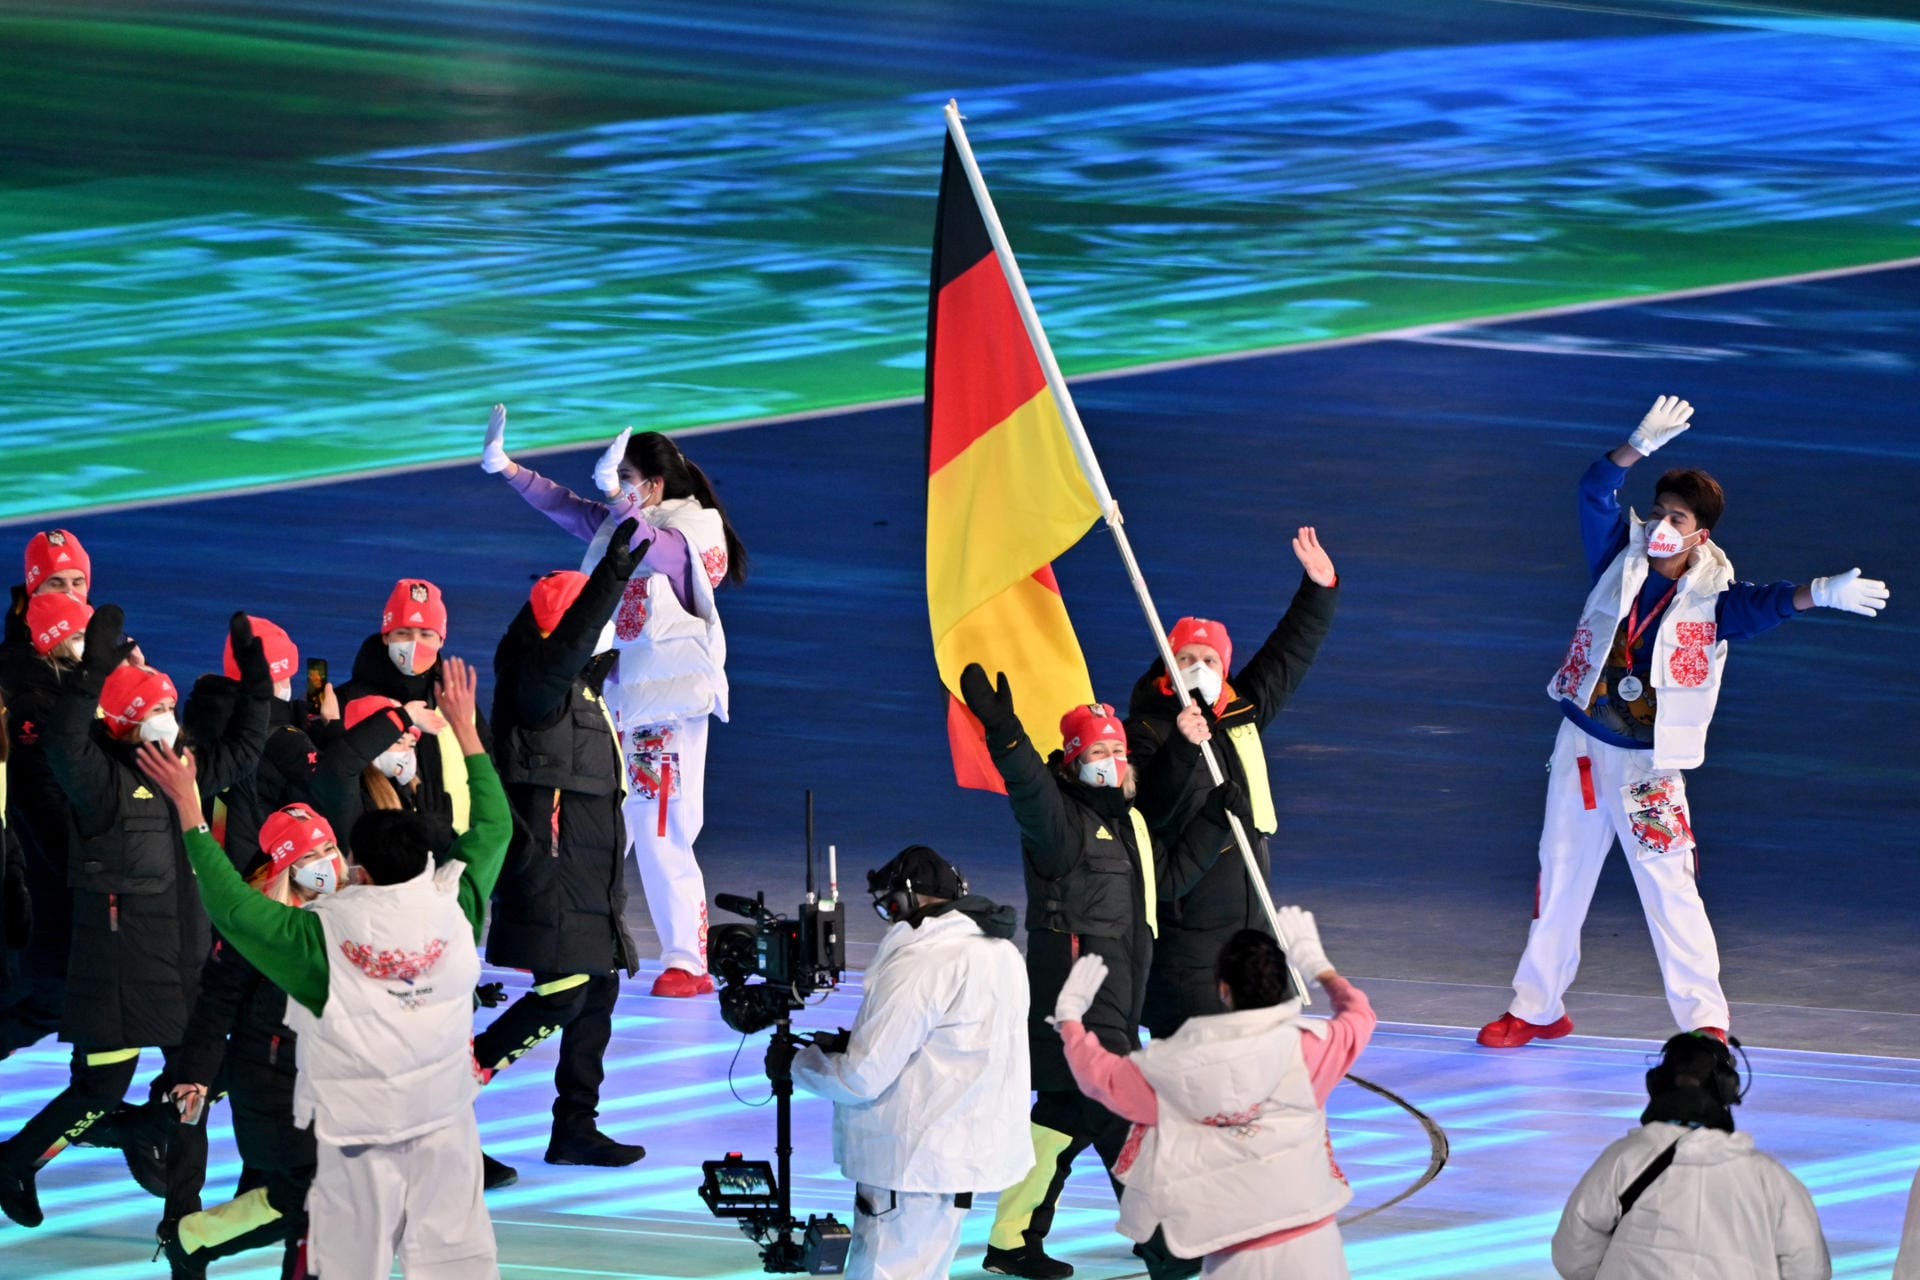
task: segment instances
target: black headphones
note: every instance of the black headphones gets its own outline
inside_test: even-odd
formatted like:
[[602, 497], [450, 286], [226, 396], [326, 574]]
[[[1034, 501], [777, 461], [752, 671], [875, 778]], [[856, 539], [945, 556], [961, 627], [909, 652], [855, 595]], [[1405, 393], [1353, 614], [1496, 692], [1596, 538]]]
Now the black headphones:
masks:
[[1718, 1103], [1730, 1108], [1741, 1103], [1751, 1085], [1751, 1070], [1749, 1066], [1747, 1086], [1743, 1087], [1740, 1072], [1734, 1058], [1734, 1050], [1740, 1050], [1743, 1060], [1745, 1055], [1739, 1040], [1733, 1036], [1724, 1044], [1717, 1037], [1698, 1033], [1685, 1033], [1671, 1039], [1664, 1048], [1661, 1061], [1646, 1072], [1645, 1081], [1649, 1097], [1655, 1097], [1675, 1089], [1676, 1069], [1672, 1061], [1676, 1048], [1694, 1051], [1704, 1048], [1712, 1060], [1709, 1077], [1701, 1085]]
[[[918, 909], [914, 901], [916, 891], [911, 874], [895, 867], [894, 874], [882, 888], [875, 890], [874, 904], [876, 912], [885, 922], [894, 923], [910, 918]], [[958, 893], [953, 897], [966, 897], [969, 891], [967, 881], [957, 868], [941, 859], [941, 861], [958, 885]], [[906, 853], [926, 846], [915, 846], [894, 860], [897, 864]], [[939, 886], [926, 886], [930, 892]]]

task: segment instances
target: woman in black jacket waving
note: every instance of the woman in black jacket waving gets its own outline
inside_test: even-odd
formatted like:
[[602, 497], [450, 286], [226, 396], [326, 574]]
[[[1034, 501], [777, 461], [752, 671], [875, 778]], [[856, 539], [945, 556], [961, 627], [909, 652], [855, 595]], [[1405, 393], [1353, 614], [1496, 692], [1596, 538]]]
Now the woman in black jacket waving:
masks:
[[540, 579], [495, 652], [494, 753], [516, 820], [516, 839], [495, 890], [487, 953], [489, 963], [531, 971], [535, 986], [474, 1039], [475, 1060], [489, 1073], [507, 1067], [556, 1029], [561, 1031], [553, 1128], [545, 1159], [556, 1164], [626, 1165], [643, 1158], [644, 1147], [616, 1142], [599, 1131], [595, 1120], [620, 971], [637, 973], [636, 950], [624, 924], [622, 771], [612, 725], [598, 690], [611, 663], [601, 636], [649, 544], [628, 548], [638, 522], [629, 520], [616, 529], [594, 573], [555, 572]]
[[[175, 688], [162, 672], [122, 664], [135, 648], [123, 635], [123, 611], [108, 604], [89, 620], [81, 665], [67, 674], [42, 734], [48, 767], [70, 804], [73, 936], [60, 1038], [74, 1045], [70, 1084], [0, 1147], [0, 1210], [25, 1227], [42, 1221], [34, 1184], [36, 1172], [116, 1105], [134, 1076], [141, 1047], [161, 1047], [171, 1061], [183, 1040], [210, 934], [170, 803], [153, 789], [133, 761], [140, 741], [176, 743]], [[207, 795], [220, 791], [254, 768], [264, 742], [272, 680], [243, 613], [231, 621], [235, 650], [242, 658], [244, 696], [217, 738], [194, 744], [201, 758], [200, 783]], [[204, 1174], [204, 1131], [177, 1144], [170, 1168], [167, 1221], [198, 1208], [199, 1183]], [[156, 1093], [170, 1087], [170, 1070], [155, 1084]]]

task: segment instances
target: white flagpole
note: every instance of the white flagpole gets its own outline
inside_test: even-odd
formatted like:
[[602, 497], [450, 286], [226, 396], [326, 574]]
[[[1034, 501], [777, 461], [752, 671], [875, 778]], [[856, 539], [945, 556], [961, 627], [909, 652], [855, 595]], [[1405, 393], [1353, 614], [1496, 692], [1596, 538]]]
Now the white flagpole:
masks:
[[[1169, 679], [1183, 710], [1192, 703], [1189, 693], [1175, 676], [1178, 669], [1162, 622], [1124, 530], [1121, 512], [1110, 492], [1063, 375], [1054, 356], [966, 136], [956, 100], [949, 100], [944, 109], [947, 125], [1018, 310], [1067, 429], [1076, 458], [1100, 508], [1155, 639]], [[1294, 988], [1305, 1006], [1312, 1003], [1306, 987], [1292, 960], [1292, 948], [1279, 925], [1270, 893], [1251, 847], [1249, 836], [1236, 814], [1229, 812], [1227, 819], [1265, 916], [1286, 956]], [[1201, 743], [1201, 753], [1215, 786], [1226, 779], [1209, 741]]]

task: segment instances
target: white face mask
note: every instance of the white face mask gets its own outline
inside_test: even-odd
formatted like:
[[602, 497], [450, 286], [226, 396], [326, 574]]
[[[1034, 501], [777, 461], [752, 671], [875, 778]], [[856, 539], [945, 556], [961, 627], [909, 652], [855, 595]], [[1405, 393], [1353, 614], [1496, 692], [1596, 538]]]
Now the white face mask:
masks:
[[593, 652], [597, 654], [608, 652], [614, 648], [616, 640], [616, 635], [613, 621], [610, 619], [602, 628], [596, 640]]
[[1190, 691], [1197, 689], [1200, 695], [1200, 701], [1209, 706], [1217, 702], [1222, 688], [1222, 678], [1219, 670], [1201, 663], [1180, 666], [1181, 686]]
[[173, 712], [168, 711], [151, 715], [141, 721], [138, 727], [138, 736], [141, 741], [166, 746], [171, 746], [179, 734], [179, 725]]
[[401, 786], [409, 785], [417, 774], [417, 756], [415, 751], [390, 748], [376, 757], [372, 763], [374, 768]]
[[1664, 517], [1649, 532], [1646, 548], [1649, 557], [1662, 558], [1677, 555], [1688, 548], [1687, 540], [1675, 529], [1670, 518]]
[[387, 648], [391, 661], [402, 674], [410, 676], [417, 675], [430, 668], [437, 659], [439, 648], [438, 642], [431, 640], [413, 640], [388, 643]]
[[274, 685], [274, 698], [284, 701], [291, 699], [292, 687], [292, 682], [289, 680], [278, 682]]
[[337, 858], [324, 858], [318, 861], [296, 868], [290, 876], [293, 883], [322, 896], [335, 892], [339, 886], [339, 874]]
[[1079, 763], [1078, 772], [1080, 780], [1089, 786], [1106, 787], [1121, 787], [1125, 775], [1126, 761], [1125, 756], [1110, 756], [1098, 760], [1084, 759]]

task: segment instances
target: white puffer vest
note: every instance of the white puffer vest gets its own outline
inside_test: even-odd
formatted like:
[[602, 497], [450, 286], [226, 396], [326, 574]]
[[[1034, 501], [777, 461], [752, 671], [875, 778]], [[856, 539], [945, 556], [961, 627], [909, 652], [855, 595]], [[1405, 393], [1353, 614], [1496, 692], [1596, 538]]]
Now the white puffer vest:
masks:
[[[1720, 596], [1733, 582], [1733, 566], [1715, 542], [1707, 541], [1696, 549], [1658, 628], [1651, 657], [1651, 683], [1657, 692], [1653, 753], [1655, 768], [1689, 769], [1702, 763], [1707, 730], [1716, 707], [1722, 680], [1727, 643], [1717, 637], [1716, 607]], [[1587, 709], [1616, 634], [1651, 570], [1645, 547], [1648, 526], [1632, 513], [1629, 543], [1601, 576], [1588, 597], [1565, 659], [1546, 689], [1550, 697]]]
[[389, 1144], [441, 1129], [472, 1103], [477, 1088], [471, 1054], [473, 990], [481, 969], [472, 929], [456, 896], [463, 865], [454, 861], [396, 886], [351, 885], [318, 900], [311, 908], [322, 920], [329, 968], [327, 1000], [318, 1018], [296, 1001], [288, 1001], [287, 1022], [299, 1035], [293, 1118], [333, 1145]]
[[[631, 580], [614, 616], [615, 648], [619, 654], [617, 692], [610, 687], [607, 700], [621, 729], [710, 714], [727, 721], [729, 689], [725, 673], [726, 641], [715, 601], [715, 590], [728, 572], [728, 555], [721, 516], [692, 498], [666, 499], [642, 513], [654, 525], [680, 533], [686, 540], [692, 565], [693, 611], [682, 608], [666, 576], [655, 572]], [[613, 530], [623, 517], [617, 507], [595, 532], [582, 563], [582, 572], [591, 572], [603, 556]]]
[[1351, 1190], [1333, 1161], [1324, 1112], [1316, 1101], [1300, 1045], [1301, 1034], [1326, 1034], [1318, 1022], [1299, 1018], [1298, 999], [1274, 1007], [1190, 1018], [1173, 1036], [1152, 1042], [1130, 1057], [1158, 1096], [1158, 1124], [1136, 1127], [1114, 1170], [1126, 1189], [1121, 1202], [1120, 1232], [1141, 1243], [1163, 1226], [1167, 1248], [1180, 1257], [1200, 1257], [1230, 1245], [1327, 1218], [1351, 1200]]

